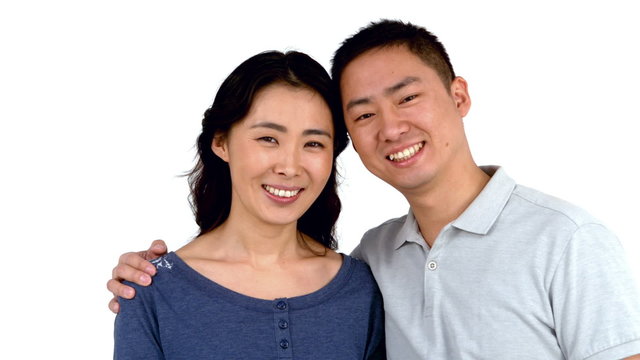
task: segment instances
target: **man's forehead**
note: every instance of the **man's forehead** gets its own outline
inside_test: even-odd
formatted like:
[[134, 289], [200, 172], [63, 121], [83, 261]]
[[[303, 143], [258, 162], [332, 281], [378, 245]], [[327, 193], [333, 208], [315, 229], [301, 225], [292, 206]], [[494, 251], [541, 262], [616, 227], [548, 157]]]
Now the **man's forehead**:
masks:
[[343, 90], [345, 86], [354, 87], [354, 80], [363, 85], [376, 80], [383, 76], [390, 77], [389, 82], [385, 87], [390, 86], [400, 81], [404, 78], [417, 76], [411, 72], [428, 70], [435, 71], [432, 67], [427, 64], [417, 55], [412, 52], [405, 46], [394, 46], [392, 47], [374, 48], [359, 55], [349, 62], [342, 73], [340, 80], [340, 86]]
[[421, 58], [419, 55], [410, 50], [408, 46], [403, 44], [398, 45], [393, 45], [377, 47], [366, 51], [353, 58], [350, 62], [346, 64], [345, 69], [346, 70], [350, 67], [358, 70], [367, 69], [363, 64], [375, 60], [378, 64], [382, 65], [400, 60], [405, 61], [415, 61], [428, 66]]
[[353, 95], [355, 98], [346, 99], [345, 109], [348, 110], [359, 105], [365, 105], [371, 102], [373, 98], [378, 95], [387, 96], [385, 97], [391, 96], [413, 84], [422, 82], [421, 78], [417, 76], [405, 76], [394, 82], [392, 82], [387, 86], [383, 86], [380, 90], [376, 89], [368, 89], [363, 92], [363, 94], [349, 94], [349, 96]]

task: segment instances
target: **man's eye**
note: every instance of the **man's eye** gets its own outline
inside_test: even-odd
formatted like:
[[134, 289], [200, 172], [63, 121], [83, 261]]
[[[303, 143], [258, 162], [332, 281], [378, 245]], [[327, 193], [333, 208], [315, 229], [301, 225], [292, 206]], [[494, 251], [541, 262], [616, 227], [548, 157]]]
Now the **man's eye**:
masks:
[[413, 100], [418, 96], [416, 95], [412, 95], [408, 96], [402, 99], [401, 103], [405, 103]]
[[362, 115], [361, 115], [355, 119], [356, 121], [366, 119], [371, 117], [375, 115], [372, 113], [367, 113]]

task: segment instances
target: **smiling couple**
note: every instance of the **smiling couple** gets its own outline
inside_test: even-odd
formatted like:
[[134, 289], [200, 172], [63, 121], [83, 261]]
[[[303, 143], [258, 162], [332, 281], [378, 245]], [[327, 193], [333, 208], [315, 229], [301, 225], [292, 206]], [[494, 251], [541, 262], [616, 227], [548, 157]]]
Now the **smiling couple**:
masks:
[[[167, 255], [164, 243], [158, 240], [147, 252], [123, 254], [107, 286], [117, 297], [109, 303], [116, 316], [116, 358], [371, 359], [592, 359], [640, 358], [640, 300], [618, 240], [603, 224], [575, 206], [516, 183], [501, 167], [475, 165], [462, 123], [471, 106], [466, 80], [456, 75], [442, 43], [424, 28], [399, 21], [384, 20], [372, 23], [344, 41], [333, 57], [331, 80], [318, 63], [300, 53], [262, 53], [244, 62], [225, 80], [205, 117], [198, 142], [199, 162], [190, 177], [192, 201], [200, 233], [191, 243]], [[341, 206], [336, 194], [335, 159], [347, 144], [346, 129], [366, 169], [402, 193], [410, 205], [409, 213], [368, 231], [350, 256], [337, 254], [333, 230]]]

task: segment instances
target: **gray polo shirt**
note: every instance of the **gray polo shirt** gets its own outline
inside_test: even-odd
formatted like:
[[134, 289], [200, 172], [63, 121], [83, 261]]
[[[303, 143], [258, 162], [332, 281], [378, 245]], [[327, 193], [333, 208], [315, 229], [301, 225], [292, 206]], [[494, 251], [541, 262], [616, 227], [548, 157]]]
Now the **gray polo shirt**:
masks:
[[386, 222], [367, 232], [353, 254], [369, 263], [383, 294], [386, 320], [387, 353], [390, 359], [617, 359], [640, 353], [640, 298], [620, 244], [616, 237], [598, 221], [582, 210], [561, 200], [517, 184], [499, 167], [482, 167], [492, 178], [475, 200], [458, 218], [443, 228], [431, 249], [424, 241], [412, 213]]

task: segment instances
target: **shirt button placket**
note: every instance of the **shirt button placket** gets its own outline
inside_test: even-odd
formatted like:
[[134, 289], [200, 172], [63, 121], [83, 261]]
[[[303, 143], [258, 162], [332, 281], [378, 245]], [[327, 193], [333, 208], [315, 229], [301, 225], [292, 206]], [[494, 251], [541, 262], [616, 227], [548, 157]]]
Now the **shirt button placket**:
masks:
[[[451, 228], [450, 224], [443, 228], [428, 252], [424, 264], [424, 290], [423, 294], [424, 314], [427, 317], [436, 317], [439, 311], [439, 305], [442, 294], [440, 283], [444, 275], [442, 272], [446, 267], [443, 256], [443, 249], [448, 243], [448, 239]], [[444, 264], [445, 268], [441, 268]]]
[[275, 341], [278, 355], [278, 359], [292, 359], [292, 345], [290, 333], [289, 306], [287, 299], [277, 299], [273, 301], [274, 317], [274, 323]]
[[434, 303], [435, 299], [438, 295], [438, 289], [436, 284], [438, 283], [438, 261], [428, 258], [424, 267], [424, 290], [423, 294], [424, 300], [423, 302], [424, 306], [423, 312], [426, 317], [432, 317], [435, 310], [435, 305]]

